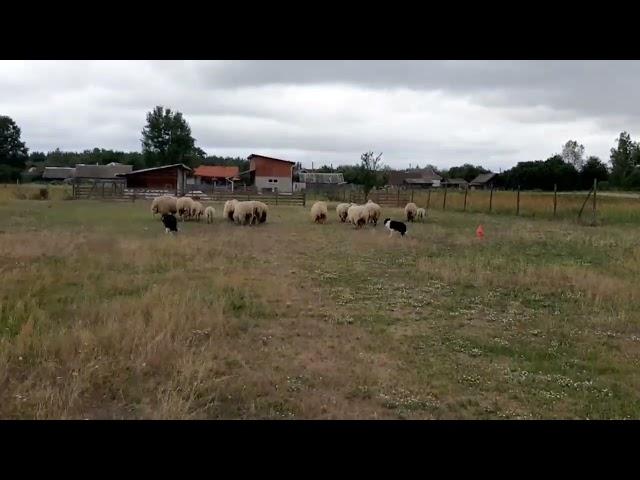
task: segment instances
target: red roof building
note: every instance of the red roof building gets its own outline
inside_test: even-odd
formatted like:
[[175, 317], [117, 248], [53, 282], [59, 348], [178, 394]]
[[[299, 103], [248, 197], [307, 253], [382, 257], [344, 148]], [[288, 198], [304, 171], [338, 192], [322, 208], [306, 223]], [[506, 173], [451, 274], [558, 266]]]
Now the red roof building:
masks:
[[239, 180], [239, 167], [235, 166], [205, 165], [201, 165], [195, 169], [193, 175], [200, 178], [203, 183], [219, 183], [224, 182], [227, 180]]

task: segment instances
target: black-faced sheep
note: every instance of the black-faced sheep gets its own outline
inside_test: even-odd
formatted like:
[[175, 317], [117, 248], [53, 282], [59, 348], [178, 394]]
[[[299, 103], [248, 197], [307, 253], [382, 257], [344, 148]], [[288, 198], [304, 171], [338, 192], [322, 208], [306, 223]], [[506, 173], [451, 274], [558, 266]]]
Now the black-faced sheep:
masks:
[[412, 222], [414, 221], [417, 214], [417, 207], [415, 203], [411, 202], [406, 205], [404, 210], [405, 212], [406, 220]]
[[311, 209], [311, 218], [315, 223], [319, 223], [324, 224], [328, 217], [328, 213], [327, 204], [324, 202], [315, 202]]

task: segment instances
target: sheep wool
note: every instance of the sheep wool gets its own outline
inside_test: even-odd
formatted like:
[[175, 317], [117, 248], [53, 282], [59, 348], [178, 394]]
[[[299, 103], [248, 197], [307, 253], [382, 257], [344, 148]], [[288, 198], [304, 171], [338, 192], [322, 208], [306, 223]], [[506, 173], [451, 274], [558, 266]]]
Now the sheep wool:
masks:
[[375, 227], [382, 214], [381, 207], [377, 204], [370, 200], [364, 206], [366, 212], [367, 218], [367, 223], [372, 223]]
[[159, 213], [162, 217], [163, 214], [175, 214], [177, 211], [177, 198], [170, 196], [165, 195], [154, 198], [152, 202], [151, 207], [152, 217]]
[[325, 202], [315, 202], [311, 209], [311, 217], [314, 223], [319, 223], [323, 224], [326, 222], [328, 215], [328, 211], [327, 206]]
[[225, 202], [223, 210], [223, 217], [229, 220], [230, 221], [234, 221], [234, 212], [235, 206], [239, 203], [236, 199], [232, 199]]
[[177, 214], [181, 217], [183, 221], [190, 217], [192, 208], [193, 200], [189, 197], [181, 197], [177, 199]]
[[353, 205], [348, 209], [347, 216], [347, 221], [352, 224], [356, 226], [356, 228], [360, 228], [366, 225], [367, 219], [367, 213], [364, 206], [357, 205]]
[[198, 201], [194, 201], [192, 204], [191, 209], [191, 215], [196, 221], [200, 221], [200, 219], [204, 214], [205, 209], [202, 203]]
[[347, 217], [347, 212], [349, 208], [352, 204], [346, 203], [341, 203], [337, 205], [336, 210], [337, 215], [339, 220], [343, 223], [346, 221]]
[[414, 221], [417, 214], [417, 207], [415, 203], [411, 202], [405, 206], [405, 212], [406, 220], [412, 222]]
[[254, 214], [254, 206], [252, 201], [245, 201], [241, 202], [237, 202], [234, 206], [233, 215], [233, 219], [235, 223], [242, 225], [249, 225], [253, 222]]
[[208, 205], [205, 209], [204, 213], [206, 218], [207, 223], [213, 223], [215, 215], [215, 211], [214, 207]]
[[426, 216], [426, 210], [423, 208], [419, 208], [417, 209], [416, 218], [420, 219], [424, 219]]
[[261, 224], [266, 222], [267, 218], [268, 208], [266, 204], [262, 202], [258, 201], [253, 201], [253, 217], [252, 222]]

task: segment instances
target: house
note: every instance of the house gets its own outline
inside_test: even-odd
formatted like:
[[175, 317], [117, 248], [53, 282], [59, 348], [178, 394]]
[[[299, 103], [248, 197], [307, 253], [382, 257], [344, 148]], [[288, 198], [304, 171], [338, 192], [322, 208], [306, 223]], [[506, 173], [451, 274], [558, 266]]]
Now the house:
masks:
[[250, 162], [250, 173], [251, 183], [254, 184], [258, 192], [265, 191], [277, 191], [281, 193], [293, 193], [293, 171], [295, 162], [260, 155], [252, 154], [247, 158]]
[[119, 177], [126, 179], [126, 188], [135, 188], [153, 190], [166, 190], [174, 192], [178, 195], [184, 194], [186, 190], [186, 179], [188, 174], [192, 172], [192, 169], [183, 164], [173, 164], [162, 166], [138, 170], [127, 173], [119, 174]]
[[403, 171], [394, 171], [389, 173], [389, 185], [391, 186], [407, 188], [427, 188], [440, 186], [440, 182], [442, 181], [442, 177], [431, 169], [429, 168], [425, 168], [427, 169]]
[[106, 165], [94, 164], [96, 165], [77, 164], [74, 170], [74, 179], [116, 179], [119, 175], [128, 173], [132, 171], [132, 166], [113, 162]]
[[498, 174], [494, 173], [488, 173], [484, 174], [480, 174], [470, 182], [469, 186], [473, 189], [490, 189], [495, 187], [498, 179]]
[[447, 187], [449, 188], [453, 188], [464, 189], [468, 187], [468, 183], [465, 179], [459, 178], [452, 178], [446, 180], [442, 182], [442, 185]]
[[75, 173], [75, 169], [71, 167], [45, 167], [44, 171], [42, 176], [43, 180], [50, 181], [62, 181], [68, 179], [73, 178]]
[[193, 170], [194, 184], [198, 185], [198, 184], [225, 185], [232, 181], [236, 181], [240, 180], [239, 173], [239, 166], [206, 165], [202, 165]]

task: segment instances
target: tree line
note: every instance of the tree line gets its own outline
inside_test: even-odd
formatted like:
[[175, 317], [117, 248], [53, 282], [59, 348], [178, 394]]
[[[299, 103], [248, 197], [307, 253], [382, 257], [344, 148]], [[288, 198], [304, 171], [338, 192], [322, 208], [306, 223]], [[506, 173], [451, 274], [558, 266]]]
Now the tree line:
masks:
[[[188, 123], [181, 113], [162, 106], [157, 106], [146, 115], [146, 123], [141, 132], [141, 151], [128, 152], [98, 148], [75, 152], [57, 150], [46, 152], [30, 151], [21, 139], [21, 130], [9, 116], [0, 116], [0, 181], [37, 180], [46, 166], [74, 166], [79, 163], [92, 164], [106, 164], [114, 162], [132, 165], [134, 170], [176, 163], [183, 163], [193, 168], [203, 164], [237, 165], [241, 172], [249, 169], [249, 161], [243, 158], [209, 155], [197, 146]], [[498, 187], [509, 188], [552, 190], [556, 184], [559, 190], [577, 190], [590, 188], [596, 178], [603, 188], [640, 189], [640, 142], [633, 142], [628, 132], [622, 132], [611, 150], [608, 165], [596, 156], [585, 157], [585, 147], [574, 140], [569, 140], [563, 147], [561, 153], [555, 154], [547, 159], [522, 162], [499, 174]], [[315, 171], [322, 172], [342, 172], [346, 182], [363, 185], [366, 190], [387, 185], [391, 169], [382, 163], [382, 153], [365, 152], [361, 156], [359, 165], [342, 165], [335, 168], [324, 165]], [[431, 165], [426, 166], [447, 179], [460, 178], [470, 181], [478, 175], [490, 171], [481, 166], [466, 163], [444, 170]]]

